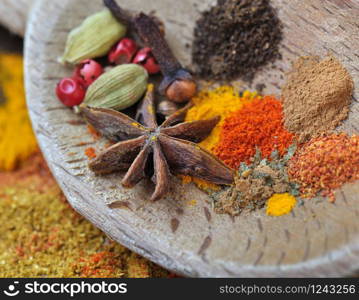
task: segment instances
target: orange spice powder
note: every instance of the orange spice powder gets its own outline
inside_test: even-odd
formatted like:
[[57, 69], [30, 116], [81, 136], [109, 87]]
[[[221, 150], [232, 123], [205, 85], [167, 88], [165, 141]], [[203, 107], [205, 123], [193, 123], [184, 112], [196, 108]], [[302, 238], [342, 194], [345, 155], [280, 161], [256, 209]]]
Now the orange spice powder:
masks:
[[95, 141], [99, 140], [101, 137], [101, 133], [96, 130], [91, 124], [88, 124], [87, 127], [88, 131]]
[[315, 138], [306, 143], [302, 147], [289, 162], [289, 167], [288, 171], [290, 179], [300, 184], [301, 188], [302, 197], [309, 198], [316, 196], [320, 191], [323, 196], [328, 196], [331, 202], [335, 202], [335, 195], [334, 190], [340, 187], [347, 182], [352, 182], [359, 179], [359, 135], [350, 136], [345, 133], [340, 133]]
[[90, 148], [86, 148], [85, 151], [85, 155], [90, 159], [96, 158], [97, 154], [96, 156], [96, 150], [92, 147], [88, 147]]
[[283, 114], [282, 103], [273, 96], [266, 96], [261, 99], [255, 99], [250, 103], [246, 104], [239, 110], [234, 112], [225, 119], [221, 129], [220, 137], [220, 141], [214, 149], [214, 154], [226, 164], [235, 169], [239, 167], [241, 162], [249, 163], [251, 157], [255, 156], [256, 146], [260, 149], [263, 157], [269, 158], [274, 149], [278, 151], [280, 155], [284, 154], [293, 141], [294, 135], [286, 130], [283, 125]]

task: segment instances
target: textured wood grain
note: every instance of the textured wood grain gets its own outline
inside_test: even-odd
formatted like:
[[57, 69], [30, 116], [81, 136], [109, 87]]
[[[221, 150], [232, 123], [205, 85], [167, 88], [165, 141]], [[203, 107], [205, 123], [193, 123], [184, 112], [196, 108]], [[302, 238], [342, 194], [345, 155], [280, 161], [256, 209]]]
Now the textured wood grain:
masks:
[[[232, 219], [226, 215], [217, 215], [212, 210], [209, 198], [191, 185], [183, 186], [174, 178], [171, 187], [171, 194], [165, 199], [152, 204], [149, 199], [153, 186], [148, 180], [131, 190], [124, 190], [120, 184], [121, 175], [95, 177], [88, 169], [83, 150], [90, 145], [100, 148], [106, 141], [94, 142], [79, 118], [59, 103], [54, 96], [54, 88], [57, 81], [72, 71], [57, 64], [57, 59], [62, 53], [67, 33], [85, 17], [101, 8], [101, 1], [40, 0], [34, 9], [26, 38], [26, 81], [28, 105], [36, 134], [50, 167], [72, 206], [111, 237], [129, 248], [169, 269], [188, 276], [272, 276], [338, 276], [349, 275], [359, 269], [359, 183], [349, 184], [337, 193], [337, 202], [331, 205], [327, 200], [309, 200], [295, 208], [291, 214], [276, 218], [266, 216], [264, 209]], [[278, 94], [285, 72], [289, 70], [291, 60], [300, 55], [309, 54], [323, 55], [330, 51], [337, 56], [353, 76], [356, 85], [355, 96], [350, 116], [341, 129], [358, 134], [359, 58], [357, 50], [359, 46], [358, 1], [286, 0], [273, 1], [284, 24], [285, 39], [282, 48], [283, 59], [275, 64], [275, 68], [266, 68], [257, 78], [255, 83], [264, 82], [268, 85], [264, 92]], [[154, 1], [122, 0], [122, 4], [132, 9], [155, 10], [165, 23], [168, 40], [182, 62], [190, 66], [190, 51], [185, 44], [191, 44], [193, 25], [201, 10], [207, 8], [212, 1], [183, 0], [173, 9], [173, 0]]]
[[22, 36], [24, 35], [26, 27], [27, 17], [31, 7], [35, 0], [0, 0], [0, 23], [14, 33], [18, 34]]

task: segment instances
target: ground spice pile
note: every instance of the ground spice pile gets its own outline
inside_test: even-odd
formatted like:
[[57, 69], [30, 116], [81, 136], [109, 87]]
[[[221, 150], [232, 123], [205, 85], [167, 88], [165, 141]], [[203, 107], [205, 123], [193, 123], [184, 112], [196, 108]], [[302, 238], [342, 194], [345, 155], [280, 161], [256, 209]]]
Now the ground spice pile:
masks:
[[288, 75], [287, 82], [282, 91], [282, 95], [285, 118], [285, 127], [290, 131], [299, 135], [300, 141], [304, 141], [321, 133], [335, 129], [341, 121], [347, 118], [353, 90], [353, 81], [350, 75], [336, 58], [329, 56], [320, 61], [318, 57], [304, 57], [300, 58], [294, 63], [292, 72]]
[[288, 213], [293, 209], [297, 202], [295, 197], [292, 195], [288, 193], [283, 193], [281, 194], [275, 194], [269, 199], [267, 203], [266, 214], [272, 216], [280, 216]]
[[187, 113], [185, 121], [188, 122], [193, 121], [210, 119], [217, 116], [221, 116], [221, 119], [217, 125], [212, 131], [210, 135], [203, 141], [199, 145], [203, 148], [211, 152], [219, 141], [220, 131], [225, 119], [232, 113], [242, 108], [244, 104], [249, 103], [255, 99], [261, 99], [256, 92], [245, 91], [240, 94], [232, 86], [221, 86], [215, 89], [207, 91], [208, 90], [201, 91], [197, 96], [191, 99], [194, 105]]
[[354, 181], [359, 179], [359, 136], [356, 135], [351, 137], [344, 133], [340, 133], [322, 137], [315, 138], [304, 145], [293, 158], [289, 164], [289, 174], [292, 180], [300, 183], [302, 196], [308, 198], [315, 197], [321, 190], [323, 196], [329, 196], [330, 200], [334, 201], [335, 199], [333, 190], [340, 187], [345, 183]]
[[229, 80], [239, 77], [249, 81], [252, 79], [259, 68], [280, 57], [279, 50], [279, 44], [282, 39], [282, 27], [274, 9], [270, 5], [269, 0], [218, 0], [216, 5], [207, 11], [203, 12], [194, 29], [194, 39], [192, 53], [192, 59], [199, 75], [206, 79]]
[[[287, 170], [287, 163], [294, 154], [296, 150], [296, 146], [292, 145], [281, 159], [277, 150], [272, 152], [270, 161], [265, 158], [263, 159], [261, 153], [258, 149], [250, 164], [242, 163], [239, 169], [238, 174], [235, 179], [235, 185], [224, 190], [211, 195], [214, 202], [215, 211], [221, 214], [226, 213], [233, 216], [238, 215], [245, 210], [254, 210], [263, 207], [268, 199], [275, 195], [274, 200], [273, 199], [268, 203], [269, 207], [267, 211], [268, 215], [279, 216], [288, 213], [294, 206], [296, 202], [293, 198], [299, 194], [299, 185], [289, 180]], [[280, 199], [281, 201], [275, 200]]]
[[[187, 113], [185, 121], [187, 122], [199, 120], [204, 120], [219, 116], [222, 118], [206, 139], [199, 143], [200, 146], [212, 153], [213, 148], [217, 145], [219, 141], [221, 128], [227, 116], [236, 111], [242, 108], [244, 104], [249, 103], [255, 99], [260, 99], [261, 97], [255, 92], [245, 91], [240, 94], [231, 86], [221, 86], [213, 90], [202, 90], [197, 96], [191, 99], [194, 105]], [[201, 188], [205, 190], [209, 189], [212, 190], [218, 190], [218, 186], [196, 178], [197, 179], [187, 176], [183, 176], [183, 183], [189, 183], [193, 181]]]
[[[29, 157], [37, 148], [37, 143], [32, 131], [31, 125], [26, 107], [25, 98], [25, 94], [23, 84], [23, 60], [21, 55], [15, 54], [2, 54], [0, 56], [0, 171], [7, 171], [15, 169], [21, 162]], [[13, 138], [16, 136], [22, 138]]]
[[0, 221], [2, 225], [0, 229], [0, 277], [129, 277], [169, 277], [168, 272], [130, 251], [124, 247], [109, 240], [107, 236], [78, 214], [70, 207], [51, 175], [40, 153], [36, 153], [23, 163], [18, 171], [10, 172], [0, 172]]
[[233, 113], [225, 119], [221, 128], [220, 138], [219, 142], [213, 151], [215, 155], [230, 167], [236, 169], [240, 166], [241, 162], [245, 162], [249, 163], [251, 158], [255, 155], [257, 146], [265, 158], [269, 158], [274, 149], [278, 151], [280, 156], [284, 154], [293, 141], [294, 135], [286, 130], [283, 125], [283, 114], [281, 102], [271, 96], [266, 96], [262, 99], [255, 99], [250, 103], [246, 104], [239, 110]]

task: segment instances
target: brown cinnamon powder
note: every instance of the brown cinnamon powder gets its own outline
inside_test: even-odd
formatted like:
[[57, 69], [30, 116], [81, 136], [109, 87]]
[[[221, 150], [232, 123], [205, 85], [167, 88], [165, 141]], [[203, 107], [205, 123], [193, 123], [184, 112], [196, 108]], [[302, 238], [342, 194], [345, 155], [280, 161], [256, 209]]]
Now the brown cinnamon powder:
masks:
[[351, 76], [336, 58], [328, 56], [321, 60], [317, 57], [309, 56], [311, 57], [300, 57], [293, 65], [293, 69], [288, 75], [286, 84], [282, 90], [282, 96], [285, 119], [285, 127], [290, 131], [297, 134], [301, 142], [325, 132], [333, 130], [348, 116], [350, 104], [354, 86]]

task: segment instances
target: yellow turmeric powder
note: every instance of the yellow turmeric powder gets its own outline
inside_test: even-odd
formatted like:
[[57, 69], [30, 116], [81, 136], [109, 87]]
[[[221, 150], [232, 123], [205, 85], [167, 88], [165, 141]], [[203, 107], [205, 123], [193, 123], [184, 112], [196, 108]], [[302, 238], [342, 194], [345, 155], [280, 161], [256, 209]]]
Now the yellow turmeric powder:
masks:
[[37, 153], [26, 161], [17, 171], [0, 173], [0, 221], [1, 225], [0, 230], [0, 276], [5, 278], [24, 277], [39, 277], [82, 278], [97, 277], [104, 278], [131, 277], [135, 278], [150, 277], [168, 277], [169, 273], [165, 270], [132, 252], [121, 245], [111, 240], [102, 232], [74, 211], [65, 199], [54, 179], [50, 174], [41, 155]]
[[7, 171], [12, 170], [22, 161], [29, 157], [37, 148], [36, 140], [33, 134], [27, 111], [25, 100], [25, 96], [23, 82], [23, 60], [21, 55], [13, 54], [0, 54], [0, 91], [1, 89], [0, 100], [0, 171], [3, 170]]
[[296, 204], [296, 198], [290, 194], [288, 193], [285, 193], [281, 194], [275, 194], [269, 199], [267, 203], [266, 214], [270, 216], [280, 216], [286, 214], [287, 214], [293, 209]]
[[[206, 120], [220, 115], [221, 120], [212, 131], [210, 135], [198, 145], [210, 152], [216, 146], [219, 141], [221, 128], [226, 117], [233, 112], [241, 109], [243, 105], [250, 102], [255, 98], [260, 98], [256, 92], [244, 91], [241, 96], [232, 86], [221, 86], [213, 90], [209, 91], [206, 90], [199, 93], [196, 97], [192, 98], [194, 106], [187, 112], [185, 121]], [[195, 182], [198, 187], [205, 190], [219, 190], [218, 186], [200, 179], [194, 178], [187, 176], [182, 176], [183, 181], [184, 183]]]
[[128, 266], [127, 275], [128, 278], [147, 278], [151, 277], [151, 270], [150, 266], [145, 258], [142, 257], [132, 252], [127, 261]]
[[258, 96], [256, 92], [245, 91], [241, 96], [230, 86], [222, 86], [210, 91], [203, 91], [191, 100], [195, 105], [187, 112], [185, 121], [206, 120], [220, 115], [221, 119], [208, 138], [198, 144], [206, 150], [211, 151], [216, 144], [218, 143], [220, 134], [220, 129], [225, 119], [229, 114], [242, 108], [245, 103], [248, 103]]
[[194, 182], [197, 186], [199, 188], [202, 190], [207, 191], [218, 191], [220, 190], [220, 186], [217, 185], [207, 181], [203, 180], [199, 178], [194, 178], [190, 176], [179, 175], [179, 176], [182, 180], [183, 185], [184, 184], [188, 184], [192, 182]]

